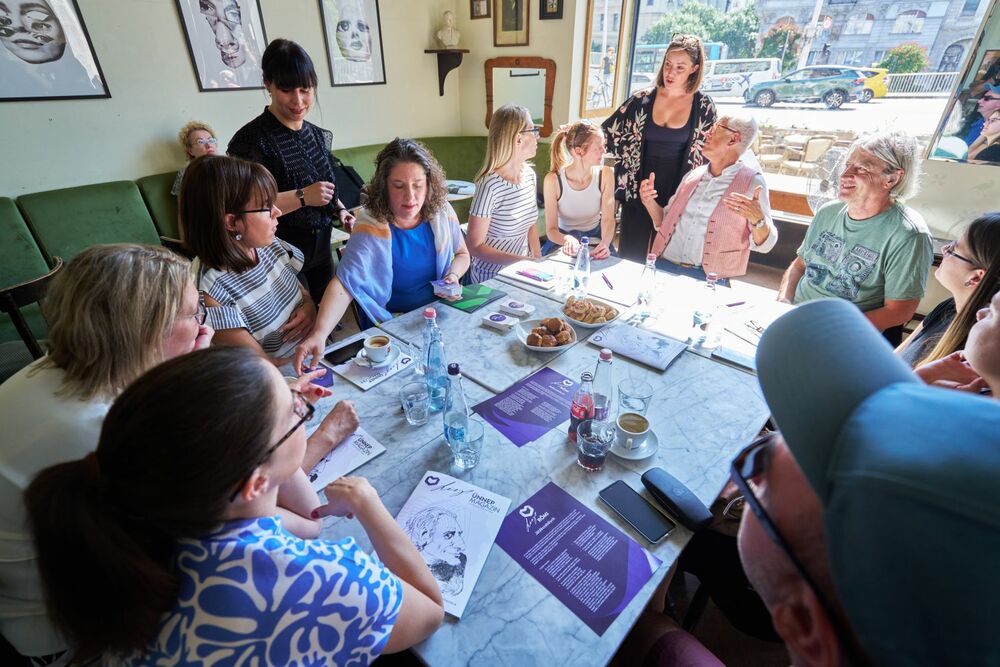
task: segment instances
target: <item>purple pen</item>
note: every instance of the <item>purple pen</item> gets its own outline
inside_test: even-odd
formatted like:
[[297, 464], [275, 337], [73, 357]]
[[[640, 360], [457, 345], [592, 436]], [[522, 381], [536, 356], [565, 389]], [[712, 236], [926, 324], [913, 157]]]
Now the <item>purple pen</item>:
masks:
[[605, 282], [609, 289], [614, 290], [614, 286], [613, 285], [604, 273], [602, 271], [601, 276], [604, 282]]

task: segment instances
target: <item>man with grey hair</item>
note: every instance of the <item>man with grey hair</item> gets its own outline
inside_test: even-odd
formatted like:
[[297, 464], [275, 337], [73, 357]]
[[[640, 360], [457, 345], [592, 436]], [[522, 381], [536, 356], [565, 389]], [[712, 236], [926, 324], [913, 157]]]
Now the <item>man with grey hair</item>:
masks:
[[722, 279], [746, 274], [750, 250], [763, 253], [769, 252], [777, 242], [777, 232], [770, 214], [766, 183], [758, 171], [739, 161], [740, 157], [753, 142], [757, 132], [756, 122], [752, 118], [729, 115], [720, 117], [706, 135], [702, 152], [708, 163], [687, 173], [664, 209], [657, 204], [654, 172], [640, 184], [640, 197], [658, 231], [650, 251], [658, 257], [657, 266], [668, 271], [702, 277], [712, 272]]
[[851, 147], [839, 184], [838, 199], [817, 210], [794, 260], [785, 274], [779, 292], [779, 299], [795, 304], [827, 297], [843, 298], [857, 305], [878, 330], [883, 331], [892, 344], [898, 344], [902, 325], [909, 321], [923, 295], [933, 256], [931, 237], [922, 216], [901, 202], [916, 193], [919, 168], [918, 147], [915, 138], [903, 132], [885, 131], [862, 136]]

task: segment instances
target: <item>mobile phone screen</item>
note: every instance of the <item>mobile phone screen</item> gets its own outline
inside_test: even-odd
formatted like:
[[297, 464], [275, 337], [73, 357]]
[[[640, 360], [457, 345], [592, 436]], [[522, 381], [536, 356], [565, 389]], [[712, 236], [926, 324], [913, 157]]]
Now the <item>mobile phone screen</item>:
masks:
[[363, 347], [364, 343], [363, 338], [358, 340], [345, 346], [332, 350], [324, 356], [324, 360], [328, 362], [331, 366], [338, 366], [354, 358]]
[[664, 538], [675, 526], [672, 521], [656, 509], [625, 482], [618, 480], [599, 492], [599, 499], [607, 505], [627, 522], [650, 543], [655, 544]]

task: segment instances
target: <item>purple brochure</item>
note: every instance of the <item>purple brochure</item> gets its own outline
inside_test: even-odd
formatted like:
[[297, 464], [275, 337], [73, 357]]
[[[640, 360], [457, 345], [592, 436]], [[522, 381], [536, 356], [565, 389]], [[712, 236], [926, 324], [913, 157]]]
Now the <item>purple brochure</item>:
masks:
[[550, 368], [543, 368], [526, 378], [513, 384], [505, 391], [476, 405], [472, 409], [512, 442], [519, 447], [537, 439], [560, 424], [568, 420], [571, 401], [578, 384]]
[[598, 635], [602, 635], [651, 577], [662, 562], [604, 519], [575, 499], [551, 481], [533, 496], [507, 514], [495, 542]]

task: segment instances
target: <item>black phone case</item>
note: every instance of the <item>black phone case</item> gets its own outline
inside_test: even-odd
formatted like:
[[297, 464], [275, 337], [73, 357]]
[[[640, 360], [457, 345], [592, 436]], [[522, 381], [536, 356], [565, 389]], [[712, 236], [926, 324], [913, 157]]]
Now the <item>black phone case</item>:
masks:
[[714, 518], [710, 510], [681, 482], [661, 468], [652, 468], [644, 473], [641, 478], [643, 484], [655, 500], [683, 525], [694, 533], [706, 528], [711, 524]]

